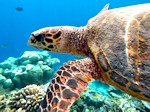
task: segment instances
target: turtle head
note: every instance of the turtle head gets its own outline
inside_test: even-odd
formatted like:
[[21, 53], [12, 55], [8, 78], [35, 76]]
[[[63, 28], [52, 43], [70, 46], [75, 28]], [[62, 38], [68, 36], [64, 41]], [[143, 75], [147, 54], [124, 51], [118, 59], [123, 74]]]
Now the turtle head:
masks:
[[[79, 27], [81, 28], [69, 26], [59, 26], [57, 27], [49, 27], [43, 28], [33, 32], [30, 37], [28, 43], [28, 45], [30, 45], [38, 49], [46, 50], [54, 52], [67, 53], [69, 53], [77, 55], [83, 55], [82, 49], [83, 51], [86, 47], [87, 46], [82, 44], [85, 44], [84, 37], [84, 27]], [[83, 47], [84, 46], [84, 48], [80, 48]]]
[[30, 45], [38, 49], [46, 50], [55, 52], [59, 52], [61, 51], [61, 47], [63, 47], [62, 43], [63, 44], [62, 38], [66, 35], [64, 35], [64, 28], [62, 27], [45, 27], [47, 28], [43, 28], [33, 32], [33, 34], [32, 32], [28, 42], [28, 45]]

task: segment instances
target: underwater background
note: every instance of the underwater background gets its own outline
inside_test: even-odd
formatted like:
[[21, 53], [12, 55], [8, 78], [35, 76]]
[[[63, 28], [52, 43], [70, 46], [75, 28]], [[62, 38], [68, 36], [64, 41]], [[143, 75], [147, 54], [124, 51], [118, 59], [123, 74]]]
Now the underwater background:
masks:
[[[39, 52], [34, 48], [27, 45], [28, 40], [31, 33], [32, 32], [41, 28], [49, 26], [76, 26], [78, 27], [86, 25], [88, 20], [92, 17], [96, 15], [106, 4], [110, 3], [109, 9], [146, 3], [150, 3], [150, 0], [0, 0], [0, 63], [0, 112], [7, 111], [16, 111], [19, 107], [14, 107], [18, 101], [14, 97], [21, 93], [18, 92], [27, 89], [36, 88], [38, 92], [36, 91], [31, 94], [39, 94], [40, 102], [43, 97], [41, 94], [44, 94], [42, 90], [36, 85], [46, 84], [53, 76], [56, 70], [65, 62], [69, 60], [79, 59], [80, 57], [75, 56], [68, 54], [60, 54], [49, 52]], [[129, 96], [117, 89], [109, 86], [98, 81], [90, 83], [86, 91], [81, 94], [81, 98], [73, 105], [70, 111], [73, 112], [129, 112], [150, 112], [150, 105], [147, 103], [133, 98]], [[36, 69], [32, 71], [29, 71], [29, 75], [36, 71], [39, 76], [35, 77], [29, 77], [33, 79], [28, 81], [23, 78], [25, 74], [23, 71], [24, 70], [28, 72], [33, 66], [39, 67], [44, 66], [48, 69]], [[30, 60], [31, 64], [28, 69], [23, 67], [26, 67], [28, 62], [25, 60]], [[2, 110], [7, 108], [8, 98], [11, 109]], [[41, 60], [43, 61], [36, 64], [33, 64], [34, 62]], [[45, 74], [53, 74], [51, 75], [43, 75], [42, 72], [45, 72]], [[39, 81], [41, 77], [44, 77], [42, 81]], [[31, 87], [30, 84], [38, 84]], [[121, 105], [121, 102], [124, 102], [120, 108], [119, 105]], [[41, 56], [40, 59], [35, 56]], [[34, 112], [36, 110], [32, 110], [28, 111]], [[49, 64], [47, 66], [43, 63]], [[37, 107], [35, 104], [34, 106], [36, 109]], [[23, 110], [18, 110], [21, 112]], [[18, 93], [16, 94], [16, 90]], [[24, 79], [24, 81], [21, 80]]]

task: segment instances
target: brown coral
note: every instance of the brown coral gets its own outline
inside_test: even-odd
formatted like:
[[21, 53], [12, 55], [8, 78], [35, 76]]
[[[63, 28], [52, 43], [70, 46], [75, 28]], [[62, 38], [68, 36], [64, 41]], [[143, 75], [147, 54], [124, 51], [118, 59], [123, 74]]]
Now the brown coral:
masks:
[[42, 88], [41, 90], [40, 87], [36, 85], [29, 85], [15, 93], [14, 93], [10, 99], [9, 103], [7, 104], [9, 105], [11, 109], [15, 109], [19, 111], [19, 110], [29, 112], [35, 112], [38, 108], [39, 107], [41, 100], [42, 102], [43, 97], [45, 94]]
[[5, 101], [6, 96], [4, 95], [0, 95], [0, 110], [6, 107], [6, 99]]

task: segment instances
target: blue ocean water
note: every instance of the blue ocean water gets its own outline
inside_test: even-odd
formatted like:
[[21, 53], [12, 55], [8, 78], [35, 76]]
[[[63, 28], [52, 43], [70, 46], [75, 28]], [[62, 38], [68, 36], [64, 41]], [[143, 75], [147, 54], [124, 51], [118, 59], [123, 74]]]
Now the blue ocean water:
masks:
[[[0, 53], [0, 62], [4, 61], [6, 59], [11, 56], [12, 57], [18, 57], [22, 55], [24, 51], [30, 51], [35, 50], [37, 49], [27, 46], [27, 43], [30, 33], [34, 31], [43, 27], [50, 26], [59, 26], [63, 25], [78, 26], [84, 26], [90, 18], [94, 16], [108, 3], [110, 4], [110, 9], [120, 7], [133, 5], [138, 4], [146, 3], [150, 2], [150, 0], [0, 0]], [[73, 59], [74, 57], [70, 55], [65, 55], [52, 53], [54, 57], [57, 57], [64, 62], [68, 60]], [[22, 10], [17, 9], [15, 8], [22, 8]]]

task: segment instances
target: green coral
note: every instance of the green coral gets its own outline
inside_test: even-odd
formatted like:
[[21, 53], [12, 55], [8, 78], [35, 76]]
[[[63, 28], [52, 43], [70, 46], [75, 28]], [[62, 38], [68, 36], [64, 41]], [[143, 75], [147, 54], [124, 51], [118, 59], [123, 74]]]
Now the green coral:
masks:
[[4, 88], [11, 88], [9, 89], [21, 88], [27, 85], [32, 84], [37, 84], [39, 85], [45, 83], [50, 79], [52, 78], [54, 74], [54, 70], [53, 65], [54, 65], [60, 62], [59, 59], [55, 58], [52, 58], [47, 51], [40, 52], [36, 51], [25, 51], [23, 55], [21, 57], [17, 58], [10, 57], [6, 60], [4, 62], [0, 63], [0, 85], [3, 85]]

